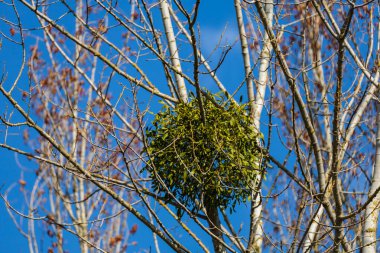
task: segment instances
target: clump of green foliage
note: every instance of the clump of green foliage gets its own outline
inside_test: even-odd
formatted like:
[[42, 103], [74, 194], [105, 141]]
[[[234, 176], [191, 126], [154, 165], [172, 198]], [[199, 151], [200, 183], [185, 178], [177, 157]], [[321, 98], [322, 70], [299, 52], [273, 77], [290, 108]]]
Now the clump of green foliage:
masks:
[[257, 175], [262, 169], [261, 163], [262, 155], [258, 147], [261, 136], [256, 130], [246, 112], [246, 107], [228, 102], [224, 102], [222, 98], [216, 96], [215, 102], [208, 99], [202, 99], [206, 118], [202, 121], [198, 98], [192, 98], [189, 103], [179, 103], [174, 109], [167, 106], [157, 114], [153, 122], [153, 126], [147, 129], [146, 134], [149, 144], [146, 150], [150, 157], [145, 169], [151, 173], [153, 190], [159, 191], [167, 202], [172, 199], [166, 188], [180, 201], [193, 211], [198, 211], [201, 203], [207, 203], [207, 205], [234, 209], [235, 205], [249, 198]]

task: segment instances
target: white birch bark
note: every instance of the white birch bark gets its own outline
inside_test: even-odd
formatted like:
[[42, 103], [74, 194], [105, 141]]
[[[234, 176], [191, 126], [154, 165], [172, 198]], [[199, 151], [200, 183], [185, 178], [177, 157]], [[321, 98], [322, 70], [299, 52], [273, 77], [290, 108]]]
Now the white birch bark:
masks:
[[[270, 66], [270, 56], [272, 49], [271, 43], [267, 33], [265, 33], [263, 46], [260, 57], [259, 74], [258, 80], [256, 88], [257, 90], [256, 97], [254, 105], [254, 124], [260, 132], [260, 120], [262, 111], [264, 104], [264, 100], [269, 77], [268, 71]], [[255, 225], [254, 233], [253, 248], [257, 252], [262, 252], [263, 240], [263, 225], [261, 216], [262, 214], [262, 210], [261, 191], [260, 189], [251, 205], [256, 208], [250, 211], [253, 212], [252, 217], [252, 221]], [[265, 10], [268, 21], [270, 27], [272, 26], [273, 18], [273, 0], [265, 0]]]
[[[160, 8], [166, 36], [167, 38], [170, 55], [171, 61], [174, 67], [177, 71], [181, 73], [182, 71], [178, 50], [171, 20], [169, 9], [169, 5], [167, 0], [162, 0], [160, 3]], [[181, 101], [187, 102], [188, 98], [187, 92], [185, 84], [184, 79], [178, 72], [174, 73], [178, 91]]]
[[[367, 207], [365, 211], [365, 218], [363, 230], [363, 246], [362, 253], [376, 253], [376, 237], [378, 222], [379, 210], [380, 196], [379, 193]], [[369, 195], [373, 194], [376, 190], [376, 189], [380, 187], [380, 102], [377, 100], [376, 109], [377, 113], [376, 120], [377, 129], [376, 134], [376, 154], [374, 167]]]
[[312, 248], [312, 244], [315, 240], [318, 233], [318, 229], [320, 221], [322, 217], [324, 210], [323, 206], [321, 205], [320, 205], [314, 218], [310, 226], [304, 243], [302, 253], [311, 252]]
[[[362, 244], [363, 246], [362, 253], [375, 253], [377, 242], [376, 237], [378, 222], [380, 197], [378, 193], [373, 200], [367, 207], [365, 211], [365, 220], [363, 226], [363, 240]], [[377, 128], [376, 133], [376, 151], [375, 162], [372, 175], [372, 180], [368, 196], [372, 195], [380, 185], [380, 108], [379, 95], [379, 91], [377, 88], [376, 115], [376, 124]], [[375, 75], [376, 84], [379, 77], [379, 70]], [[378, 32], [378, 37], [380, 34], [380, 25], [377, 26]], [[377, 52], [380, 47], [380, 41], [377, 44]], [[372, 85], [371, 88], [375, 89], [374, 86], [376, 85]]]
[[[235, 6], [240, 38], [245, 71], [249, 103], [251, 107], [250, 116], [253, 117], [255, 127], [260, 131], [260, 123], [261, 113], [264, 105], [264, 101], [268, 79], [268, 71], [270, 63], [270, 55], [272, 48], [268, 35], [265, 32], [263, 47], [260, 56], [259, 75], [256, 90], [257, 90], [256, 97], [254, 97], [253, 85], [253, 81], [251, 77], [251, 66], [247, 40], [243, 18], [241, 4], [240, 0], [235, 0]], [[252, 195], [254, 199], [251, 204], [250, 236], [247, 249], [248, 252], [262, 252], [263, 240], [263, 226], [261, 217], [262, 213], [261, 194], [260, 190], [257, 192], [253, 192]], [[265, 11], [271, 28], [273, 20], [273, 0], [265, 0]], [[258, 181], [262, 180], [259, 176]]]
[[[221, 82], [216, 74], [215, 70], [213, 70], [208, 62], [199, 49], [198, 50], [198, 57], [200, 57], [200, 60], [206, 69], [210, 74], [219, 88], [224, 93], [228, 93], [222, 82]], [[169, 5], [169, 10], [172, 18], [174, 19], [175, 23], [182, 33], [185, 35], [189, 42], [191, 42], [191, 36], [174, 12], [172, 8]], [[233, 97], [229, 97], [233, 103], [237, 103], [236, 102]]]
[[251, 69], [250, 57], [248, 47], [247, 37], [246, 35], [245, 26], [243, 18], [243, 14], [240, 0], [234, 0], [236, 15], [238, 26], [242, 53], [244, 65], [245, 75], [247, 87], [247, 91], [250, 109], [250, 116], [253, 117], [253, 108], [254, 96], [253, 83]]
[[[255, 105], [254, 103], [255, 108], [254, 113], [254, 123], [258, 130], [260, 128], [260, 120], [263, 107], [267, 84], [268, 84], [268, 70], [270, 66], [270, 55], [272, 51], [272, 46], [269, 37], [267, 33], [265, 33], [264, 38], [263, 47], [260, 56], [259, 74], [257, 86], [257, 91], [255, 99]], [[269, 28], [272, 28], [273, 16], [273, 0], [265, 0], [265, 10], [269, 25]]]
[[[77, 218], [79, 223], [76, 227], [77, 232], [80, 238], [84, 238], [85, 240], [80, 239], [79, 244], [80, 242], [81, 253], [87, 253], [89, 249], [87, 242], [86, 243], [88, 233], [87, 228], [87, 224], [86, 207], [84, 202], [80, 201], [80, 202], [76, 204], [76, 210]], [[77, 150], [81, 148], [78, 145], [78, 127], [79, 129], [77, 118], [78, 112], [77, 107], [78, 95], [79, 97], [78, 91], [79, 81], [75, 81], [74, 84], [75, 85], [74, 92], [75, 101], [73, 105], [73, 123], [76, 127], [73, 127], [72, 138], [72, 142], [71, 151], [73, 155], [73, 159], [77, 160]], [[77, 200], [81, 200], [85, 199], [85, 184], [83, 178], [78, 178], [77, 182], [75, 182], [78, 186], [78, 190], [75, 194]], [[82, 0], [76, 2], [76, 15], [82, 19], [83, 13], [83, 4]], [[75, 47], [75, 59], [79, 59], [80, 55], [81, 48], [78, 44]], [[76, 31], [80, 31], [81, 27], [80, 21], [76, 19]], [[76, 69], [74, 73], [76, 80], [80, 80], [80, 74]], [[84, 35], [79, 32], [78, 39], [83, 42], [84, 39]]]

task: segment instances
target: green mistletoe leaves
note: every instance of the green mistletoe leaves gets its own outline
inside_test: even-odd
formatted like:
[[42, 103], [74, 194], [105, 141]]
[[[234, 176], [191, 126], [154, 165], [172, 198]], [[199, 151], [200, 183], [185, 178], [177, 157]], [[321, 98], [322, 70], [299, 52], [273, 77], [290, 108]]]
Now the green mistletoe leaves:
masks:
[[246, 201], [251, 195], [252, 190], [256, 187], [256, 177], [262, 170], [262, 155], [258, 147], [261, 136], [253, 126], [250, 119], [246, 114], [246, 107], [227, 102], [220, 106], [222, 98], [217, 97], [218, 101], [203, 100], [203, 105], [206, 116], [206, 123], [202, 122], [197, 98], [192, 98], [188, 104], [180, 103], [173, 109], [165, 106], [164, 110], [158, 113], [153, 122], [153, 126], [146, 131], [149, 145], [145, 151], [149, 154], [150, 159], [144, 169], [151, 173], [153, 189], [159, 192], [166, 201], [172, 200], [172, 195], [193, 211], [198, 211], [205, 203], [210, 206], [216, 206], [225, 208], [229, 207], [233, 209], [237, 203]]

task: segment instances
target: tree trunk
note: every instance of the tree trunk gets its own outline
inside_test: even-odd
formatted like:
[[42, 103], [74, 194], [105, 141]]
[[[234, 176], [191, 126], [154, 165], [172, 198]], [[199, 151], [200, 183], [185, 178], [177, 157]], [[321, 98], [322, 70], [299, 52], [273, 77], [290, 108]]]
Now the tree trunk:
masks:
[[[365, 218], [363, 230], [363, 248], [362, 253], [376, 253], [376, 237], [378, 221], [380, 197], [378, 193], [377, 196], [370, 203], [367, 207], [365, 211]], [[380, 187], [380, 103], [376, 101], [376, 108], [377, 112], [376, 123], [377, 127], [376, 138], [376, 154], [375, 161], [372, 178], [372, 183], [370, 189], [369, 195], [373, 194], [376, 190], [376, 189]]]
[[167, 0], [162, 0], [160, 3], [160, 7], [162, 19], [163, 19], [164, 27], [168, 43], [169, 50], [170, 54], [170, 58], [173, 66], [178, 72], [174, 73], [175, 78], [177, 85], [179, 96], [181, 101], [187, 103], [188, 97], [184, 79], [179, 73], [182, 73], [181, 63], [179, 57], [177, 45], [170, 16], [169, 8]]
[[311, 252], [312, 248], [312, 244], [315, 240], [319, 230], [318, 231], [320, 221], [322, 217], [324, 210], [323, 206], [321, 205], [320, 205], [314, 218], [311, 224], [307, 233], [306, 238], [304, 243], [302, 252], [304, 253]]
[[208, 221], [210, 232], [216, 236], [217, 238], [212, 237], [212, 239], [214, 250], [215, 253], [225, 253], [226, 251], [225, 247], [224, 247], [220, 241], [223, 241], [223, 234], [220, 221], [218, 212], [218, 208], [213, 206], [209, 206], [208, 204], [205, 204], [206, 211], [207, 213]]

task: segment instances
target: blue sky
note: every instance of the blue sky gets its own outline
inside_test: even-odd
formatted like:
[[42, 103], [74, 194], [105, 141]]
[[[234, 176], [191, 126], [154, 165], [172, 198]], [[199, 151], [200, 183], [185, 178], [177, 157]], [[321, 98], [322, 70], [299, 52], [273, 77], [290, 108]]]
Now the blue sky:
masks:
[[[240, 84], [244, 78], [242, 61], [239, 42], [234, 44], [238, 36], [236, 25], [234, 4], [232, 0], [226, 1], [209, 0], [202, 2], [198, 19], [200, 26], [201, 47], [205, 53], [205, 57], [208, 57], [207, 53], [211, 53], [217, 45], [222, 33], [225, 33], [219, 47], [234, 45], [221, 68], [218, 71], [218, 75], [229, 91], [233, 91], [236, 86]], [[22, 210], [24, 201], [21, 197], [18, 183], [19, 179], [24, 179], [27, 183], [27, 187], [31, 185], [34, 178], [34, 172], [35, 164], [24, 158], [4, 149], [0, 149], [0, 167], [4, 175], [0, 180], [0, 192], [4, 193], [9, 187], [14, 186], [9, 197], [11, 203]], [[0, 253], [4, 252], [28, 252], [28, 248], [27, 241], [17, 230], [6, 210], [4, 202], [0, 201]], [[0, 51], [0, 68], [5, 70], [9, 83], [16, 77], [18, 68], [20, 64], [21, 51], [11, 43], [3, 39]], [[131, 248], [130, 252], [140, 251], [138, 249], [152, 247], [152, 252], [154, 252], [152, 237], [152, 233], [146, 229], [134, 218], [130, 218], [130, 224], [138, 223], [139, 227], [138, 233], [130, 240], [139, 242], [137, 246]], [[22, 133], [15, 128], [9, 134], [7, 138], [8, 143], [20, 147], [26, 146], [22, 140]], [[244, 204], [240, 208], [239, 217], [235, 217], [233, 221], [237, 228], [244, 219], [245, 221], [244, 227], [248, 227], [248, 219], [249, 209]], [[21, 12], [21, 18], [26, 27], [30, 28], [35, 26], [35, 20], [30, 12]], [[202, 86], [203, 86], [215, 91], [215, 85], [213, 81], [207, 78], [201, 76]], [[70, 237], [68, 243], [73, 244], [67, 248], [76, 253], [76, 238]], [[221, 49], [211, 56], [212, 64], [215, 64], [219, 59]], [[0, 8], [0, 17], [8, 17], [10, 9]], [[9, 31], [9, 26], [3, 22], [0, 22], [0, 30], [6, 33]], [[0, 97], [0, 102], [1, 114], [5, 107], [10, 105]], [[28, 82], [25, 70], [22, 80], [22, 85], [27, 86]], [[246, 100], [246, 88], [244, 85], [238, 94], [244, 94], [244, 100]], [[3, 137], [5, 128], [0, 126], [0, 137]], [[160, 242], [163, 253], [167, 248], [164, 243]], [[182, 57], [190, 52], [179, 51]], [[12, 119], [21, 120], [16, 113]], [[191, 241], [184, 243], [191, 249]], [[30, 38], [29, 42], [33, 44], [34, 38]], [[160, 110], [158, 106], [150, 110]], [[49, 242], [49, 238], [45, 235], [45, 239]], [[157, 73], [158, 76], [162, 76], [162, 73]], [[20, 222], [20, 217], [15, 216]], [[22, 220], [24, 225], [27, 220]], [[12, 107], [8, 111], [12, 111]], [[114, 92], [117, 92], [116, 87]]]
[[[225, 32], [221, 45], [231, 45], [237, 37], [236, 24], [234, 17], [234, 8], [233, 1], [227, 1], [220, 5], [220, 1], [213, 0], [202, 2], [198, 21], [200, 25], [201, 35], [201, 47], [206, 52], [211, 52], [216, 45], [222, 32]], [[22, 157], [4, 149], [0, 149], [0, 167], [3, 175], [0, 180], [0, 191], [4, 194], [11, 186], [12, 188], [9, 198], [16, 207], [23, 209], [24, 200], [20, 198], [21, 194], [18, 182], [21, 178], [27, 181], [27, 188], [34, 178], [33, 168], [35, 168], [35, 164]], [[7, 212], [3, 201], [0, 201], [0, 253], [4, 252], [28, 252], [27, 241], [18, 231]], [[233, 85], [240, 83], [243, 78], [241, 64], [242, 59], [239, 54], [239, 44], [237, 43], [226, 59], [224, 66], [218, 72], [219, 76], [226, 84]], [[20, 63], [21, 51], [11, 43], [3, 39], [0, 51], [0, 68], [6, 72], [8, 83], [15, 78]], [[19, 147], [23, 147], [22, 134], [17, 129], [13, 129], [8, 133], [7, 140], [8, 143]], [[148, 246], [151, 239], [151, 233], [147, 233], [149, 238], [144, 234], [144, 229], [140, 229], [136, 236], [135, 240], [141, 245]], [[22, 20], [26, 27], [32, 27], [35, 22], [33, 18], [33, 14], [26, 12], [20, 12]], [[0, 17], [9, 17], [9, 9], [4, 8], [0, 8]], [[7, 33], [10, 27], [3, 22], [0, 22], [0, 30]], [[1, 111], [9, 105], [1, 97], [0, 102]], [[22, 81], [26, 86], [28, 81], [24, 72]], [[16, 215], [16, 219], [24, 224], [27, 222]], [[1, 136], [3, 138], [5, 128], [0, 126]], [[16, 113], [12, 119], [20, 119]], [[75, 238], [71, 238], [70, 242], [76, 242]], [[75, 247], [68, 247], [74, 252]], [[163, 253], [165, 248], [161, 242]], [[136, 246], [136, 251], [141, 247]], [[132, 247], [130, 252], [135, 252]], [[244, 86], [242, 92], [246, 92]], [[50, 239], [45, 236], [46, 241]], [[13, 111], [10, 107], [8, 111]], [[42, 252], [47, 252], [45, 248]], [[216, 61], [218, 57], [214, 57]], [[235, 63], [239, 60], [239, 64]]]

